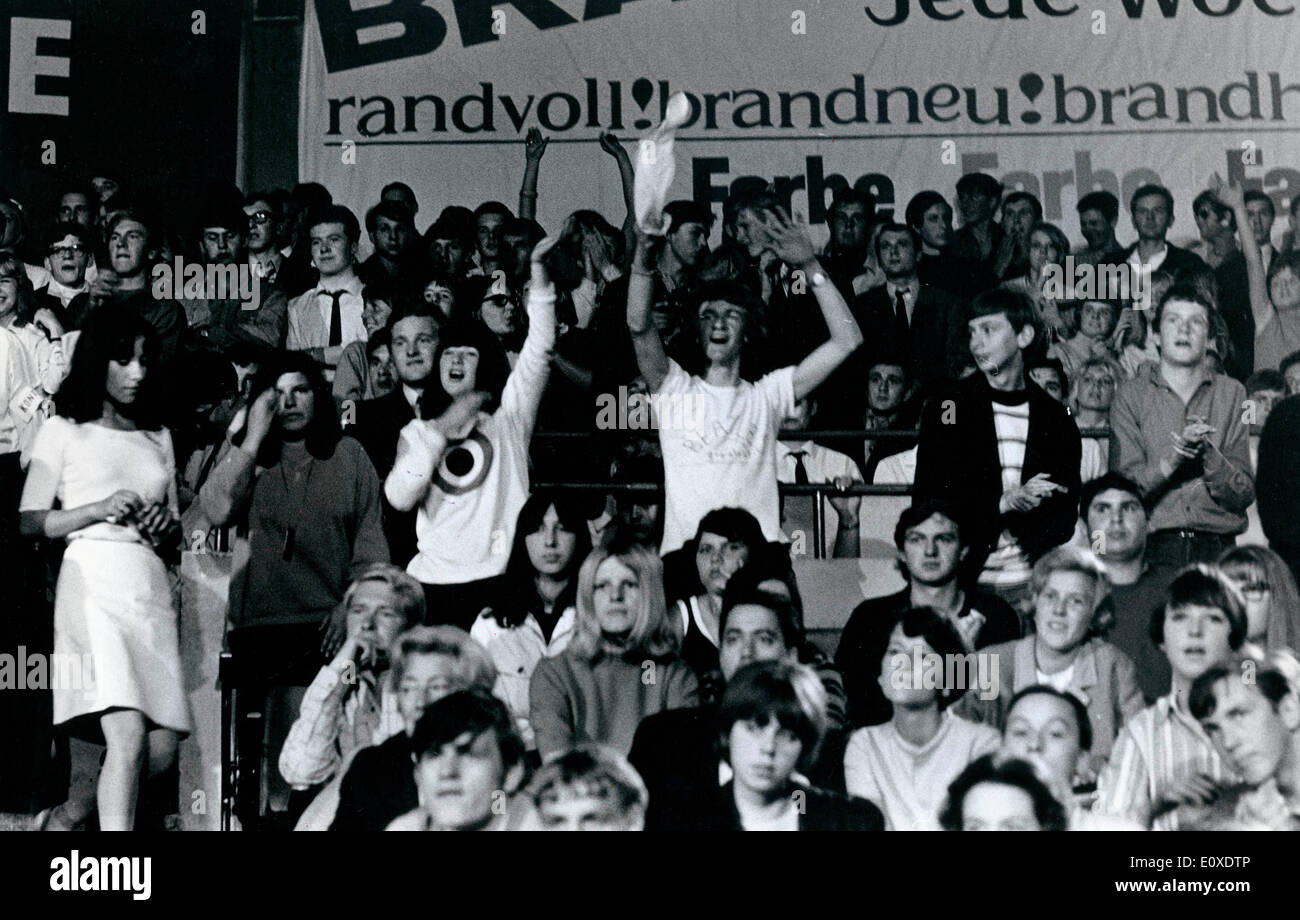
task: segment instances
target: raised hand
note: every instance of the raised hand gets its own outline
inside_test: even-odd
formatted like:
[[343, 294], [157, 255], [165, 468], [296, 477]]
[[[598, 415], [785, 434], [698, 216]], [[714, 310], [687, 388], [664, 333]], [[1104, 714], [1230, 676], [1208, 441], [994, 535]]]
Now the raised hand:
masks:
[[488, 393], [481, 391], [472, 391], [458, 396], [444, 412], [430, 423], [445, 437], [449, 439], [458, 437], [472, 424], [488, 397]]
[[1216, 198], [1226, 206], [1234, 209], [1240, 206], [1244, 206], [1244, 191], [1242, 187], [1224, 183], [1217, 172], [1212, 176], [1210, 187]]
[[630, 161], [630, 157], [619, 138], [611, 132], [602, 132], [599, 136], [599, 143], [602, 150], [617, 159], [626, 159]]
[[764, 229], [768, 238], [768, 249], [785, 263], [796, 266], [804, 265], [814, 260], [816, 256], [806, 225], [793, 221], [785, 211], [778, 207], [769, 213]]
[[536, 162], [541, 160], [549, 142], [535, 126], [528, 131], [525, 140], [525, 154], [528, 161]]

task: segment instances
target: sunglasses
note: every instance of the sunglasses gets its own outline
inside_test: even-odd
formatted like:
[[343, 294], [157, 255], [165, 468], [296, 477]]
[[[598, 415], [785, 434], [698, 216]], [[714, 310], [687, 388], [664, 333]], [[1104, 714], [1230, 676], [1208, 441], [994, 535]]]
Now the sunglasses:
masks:
[[272, 218], [271, 212], [263, 210], [259, 210], [248, 216], [248, 220], [249, 224], [264, 224], [269, 222]]

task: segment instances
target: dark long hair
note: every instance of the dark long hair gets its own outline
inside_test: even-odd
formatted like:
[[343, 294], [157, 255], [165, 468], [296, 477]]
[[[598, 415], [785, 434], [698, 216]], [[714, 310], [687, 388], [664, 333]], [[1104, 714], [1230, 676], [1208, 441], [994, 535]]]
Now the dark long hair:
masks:
[[129, 362], [134, 355], [136, 339], [144, 339], [143, 357], [147, 370], [129, 414], [140, 429], [157, 430], [162, 427], [161, 342], [155, 330], [135, 309], [127, 305], [109, 302], [91, 311], [84, 323], [76, 345], [70, 372], [58, 394], [57, 406], [59, 414], [78, 423], [84, 423], [101, 419], [106, 395], [106, 375], [110, 361]]
[[523, 624], [529, 613], [540, 614], [543, 606], [535, 588], [536, 571], [528, 554], [525, 538], [539, 529], [548, 509], [554, 506], [562, 526], [576, 536], [572, 557], [560, 576], [569, 581], [556, 599], [553, 609], [557, 616], [576, 603], [578, 570], [591, 550], [590, 533], [582, 504], [575, 498], [557, 491], [543, 490], [530, 495], [518, 516], [511, 552], [492, 610], [492, 615], [501, 628], [515, 628]]
[[[281, 375], [298, 372], [306, 378], [314, 397], [313, 416], [307, 427], [304, 443], [309, 453], [317, 459], [327, 459], [332, 456], [342, 433], [338, 418], [335, 414], [331, 388], [314, 360], [304, 352], [277, 352], [261, 364], [252, 384], [249, 400], [254, 400], [267, 389], [273, 389]], [[279, 463], [282, 444], [278, 422], [273, 424], [259, 451], [257, 463], [265, 468]]]
[[448, 323], [441, 327], [439, 344], [434, 357], [433, 369], [423, 397], [423, 418], [436, 418], [453, 402], [442, 386], [440, 368], [443, 354], [450, 347], [474, 347], [479, 353], [475, 389], [489, 393], [489, 398], [482, 409], [490, 414], [496, 411], [510, 372], [510, 367], [506, 353], [495, 334], [478, 319], [467, 319]]

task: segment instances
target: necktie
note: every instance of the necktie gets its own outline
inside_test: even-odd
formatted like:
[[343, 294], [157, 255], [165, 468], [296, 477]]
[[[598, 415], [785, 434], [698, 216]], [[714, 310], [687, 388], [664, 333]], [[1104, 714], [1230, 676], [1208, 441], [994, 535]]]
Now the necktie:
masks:
[[909, 326], [906, 306], [903, 289], [898, 287], [895, 294], [895, 299], [896, 321], [902, 332], [905, 334], [909, 331]]
[[347, 292], [343, 290], [323, 292], [332, 298], [328, 345], [337, 346], [342, 344], [341, 298]]
[[803, 450], [793, 450], [789, 454], [795, 461], [795, 484], [802, 485], [809, 484], [809, 479], [803, 458], [807, 455], [807, 451]]

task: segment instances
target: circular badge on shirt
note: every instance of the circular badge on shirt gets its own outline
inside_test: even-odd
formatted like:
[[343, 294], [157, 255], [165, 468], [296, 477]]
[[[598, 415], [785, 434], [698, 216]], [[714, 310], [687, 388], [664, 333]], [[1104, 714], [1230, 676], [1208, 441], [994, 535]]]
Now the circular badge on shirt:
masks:
[[492, 464], [494, 453], [490, 442], [486, 436], [475, 429], [467, 438], [450, 442], [434, 477], [434, 484], [449, 495], [460, 495], [477, 488], [482, 484]]

